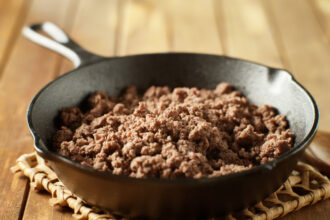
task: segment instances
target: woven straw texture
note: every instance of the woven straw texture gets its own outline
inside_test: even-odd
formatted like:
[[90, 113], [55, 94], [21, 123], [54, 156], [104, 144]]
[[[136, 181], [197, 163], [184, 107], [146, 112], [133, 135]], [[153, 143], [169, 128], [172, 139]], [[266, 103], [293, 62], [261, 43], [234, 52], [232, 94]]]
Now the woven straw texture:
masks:
[[[296, 168], [286, 182], [274, 193], [269, 196], [263, 201], [255, 205], [236, 213], [233, 213], [222, 218], [230, 220], [243, 219], [261, 220], [274, 219], [286, 215], [291, 212], [297, 211], [303, 207], [314, 204], [320, 200], [324, 200], [330, 197], [330, 183], [329, 179], [321, 174], [313, 167], [305, 163], [299, 162]], [[13, 172], [21, 171], [24, 175], [30, 179], [31, 187], [37, 190], [45, 190], [49, 192], [52, 198], [50, 200], [51, 205], [69, 206], [74, 212], [73, 216], [77, 219], [99, 220], [112, 219], [122, 219], [122, 217], [113, 215], [107, 211], [92, 207], [78, 197], [71, 193], [59, 180], [54, 172], [49, 168], [44, 160], [36, 155], [35, 153], [21, 155], [17, 160], [16, 164], [12, 169]]]

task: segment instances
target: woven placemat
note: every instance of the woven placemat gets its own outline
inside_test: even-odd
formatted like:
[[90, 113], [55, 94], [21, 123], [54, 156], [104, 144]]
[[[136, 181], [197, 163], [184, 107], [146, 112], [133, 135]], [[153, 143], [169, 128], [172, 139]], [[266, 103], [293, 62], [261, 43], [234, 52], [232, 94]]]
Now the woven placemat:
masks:
[[[328, 178], [324, 176], [311, 166], [302, 162], [298, 162], [297, 166], [288, 179], [277, 191], [269, 196], [263, 201], [256, 204], [239, 212], [230, 214], [223, 218], [232, 220], [239, 219], [248, 219], [259, 220], [274, 219], [286, 215], [291, 212], [297, 211], [303, 207], [314, 204], [320, 200], [324, 200], [330, 197], [330, 182]], [[57, 205], [70, 207], [74, 212], [73, 216], [77, 219], [99, 220], [112, 219], [122, 219], [122, 217], [113, 215], [105, 210], [101, 210], [95, 207], [90, 206], [81, 199], [70, 192], [59, 180], [54, 172], [47, 165], [45, 161], [34, 153], [21, 155], [17, 160], [16, 164], [12, 169], [13, 172], [23, 171], [21, 172], [30, 179], [31, 187], [37, 190], [46, 190], [53, 196], [50, 200], [51, 205]]]

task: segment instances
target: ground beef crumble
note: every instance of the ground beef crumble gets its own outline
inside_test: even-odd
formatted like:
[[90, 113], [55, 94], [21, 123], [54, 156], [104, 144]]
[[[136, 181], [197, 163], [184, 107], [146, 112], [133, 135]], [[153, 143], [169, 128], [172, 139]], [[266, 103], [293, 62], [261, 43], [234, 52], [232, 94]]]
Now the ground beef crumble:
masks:
[[120, 97], [110, 97], [106, 93], [99, 91], [91, 95], [88, 100], [89, 110], [83, 113], [78, 107], [63, 108], [60, 114], [61, 127], [54, 136], [53, 145], [60, 154], [73, 160], [96, 169], [138, 178], [155, 177], [165, 178], [186, 177], [195, 178], [219, 176], [248, 169], [274, 159], [292, 147], [294, 136], [288, 128], [288, 124], [284, 115], [277, 115], [273, 107], [266, 105], [258, 107], [249, 103], [246, 97], [227, 83], [220, 83], [215, 90], [211, 90], [192, 88], [176, 88], [172, 90], [167, 87], [150, 87], [142, 96], [137, 94], [137, 90], [134, 86], [127, 88], [126, 92]]

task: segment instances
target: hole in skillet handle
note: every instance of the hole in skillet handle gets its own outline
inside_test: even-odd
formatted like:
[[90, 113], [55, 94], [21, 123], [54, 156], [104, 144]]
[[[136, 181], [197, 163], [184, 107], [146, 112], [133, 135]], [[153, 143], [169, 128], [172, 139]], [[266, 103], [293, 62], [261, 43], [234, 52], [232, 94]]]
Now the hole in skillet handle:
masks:
[[[42, 23], [34, 24], [26, 26], [22, 29], [22, 34], [27, 38], [35, 43], [58, 53], [69, 59], [73, 63], [75, 68], [79, 68], [80, 67], [106, 58], [89, 52], [84, 49], [76, 43], [61, 29], [52, 22], [44, 22]], [[44, 34], [39, 33], [40, 31], [48, 35], [48, 36], [42, 35]]]
[[[22, 30], [22, 34], [27, 38], [33, 42], [39, 45], [49, 49], [60, 54], [69, 59], [73, 63], [75, 68], [79, 68], [86, 65], [105, 59], [106, 58], [101, 56], [93, 54], [87, 51], [81, 47], [76, 43], [61, 29], [53, 23], [46, 21], [46, 22], [25, 26]], [[30, 114], [32, 104], [34, 103], [36, 97], [42, 90], [33, 98], [28, 109], [28, 113], [27, 117], [30, 130], [35, 141], [34, 140], [35, 149], [39, 155], [43, 158], [47, 160], [56, 160], [56, 158], [50, 150], [46, 146], [46, 145], [36, 133], [30, 123], [32, 123]]]

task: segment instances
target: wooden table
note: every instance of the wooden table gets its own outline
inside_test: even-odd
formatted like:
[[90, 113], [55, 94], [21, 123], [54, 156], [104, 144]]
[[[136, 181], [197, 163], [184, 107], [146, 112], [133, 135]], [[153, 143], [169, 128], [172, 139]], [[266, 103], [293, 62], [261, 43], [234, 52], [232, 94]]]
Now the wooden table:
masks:
[[[106, 56], [118, 56], [141, 53], [176, 51], [183, 51], [222, 54], [246, 59], [272, 66], [289, 69], [301, 83], [309, 89], [316, 99], [321, 112], [320, 129], [330, 132], [330, 114], [327, 114], [330, 107], [330, 37], [330, 1], [326, 0], [213, 0], [169, 0], [163, 1], [131, 0], [47, 0], [0, 0], [0, 205], [0, 219], [72, 219], [70, 210], [63, 210], [49, 205], [47, 194], [33, 192], [29, 186], [29, 181], [20, 174], [12, 174], [9, 169], [19, 155], [33, 151], [33, 141], [26, 124], [26, 110], [33, 95], [45, 84], [59, 75], [73, 68], [70, 62], [52, 52], [35, 45], [22, 37], [21, 30], [24, 25], [44, 21], [51, 21], [59, 25], [79, 43], [92, 52]], [[288, 216], [283, 219], [330, 219], [330, 202], [327, 200]]]

